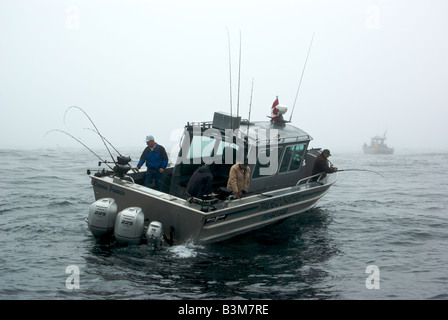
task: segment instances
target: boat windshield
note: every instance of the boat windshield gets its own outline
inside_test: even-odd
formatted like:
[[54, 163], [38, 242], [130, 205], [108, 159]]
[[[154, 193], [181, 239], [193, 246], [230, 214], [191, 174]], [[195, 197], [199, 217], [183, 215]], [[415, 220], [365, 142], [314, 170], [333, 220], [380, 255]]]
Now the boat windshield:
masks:
[[[230, 149], [234, 156], [240, 148], [236, 143], [230, 143], [226, 141], [223, 141], [220, 137], [218, 138], [206, 136], [200, 135], [202, 136], [193, 136], [188, 154], [188, 159], [193, 159], [202, 158], [206, 163], [210, 163], [214, 161], [216, 163], [224, 163], [225, 161], [224, 157], [226, 152], [227, 153]], [[232, 161], [230, 157], [228, 161]]]

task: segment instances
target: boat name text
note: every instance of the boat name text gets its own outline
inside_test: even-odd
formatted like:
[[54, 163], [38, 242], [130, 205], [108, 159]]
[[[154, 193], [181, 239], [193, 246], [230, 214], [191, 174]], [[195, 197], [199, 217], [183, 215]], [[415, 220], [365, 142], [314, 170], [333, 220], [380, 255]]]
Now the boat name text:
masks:
[[221, 215], [209, 218], [206, 219], [204, 224], [206, 224], [216, 222], [223, 220], [225, 220], [227, 215], [223, 214], [225, 215]]
[[106, 191], [123, 196], [125, 196], [125, 191], [114, 188], [112, 185], [105, 185], [100, 183], [96, 181], [93, 181], [93, 186]]

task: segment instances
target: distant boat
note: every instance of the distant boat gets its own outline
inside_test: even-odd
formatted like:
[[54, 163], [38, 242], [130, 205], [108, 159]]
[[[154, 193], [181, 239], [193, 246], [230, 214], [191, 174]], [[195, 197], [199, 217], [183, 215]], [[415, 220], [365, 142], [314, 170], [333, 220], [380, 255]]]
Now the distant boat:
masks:
[[380, 136], [375, 136], [371, 138], [371, 144], [367, 146], [367, 143], [364, 143], [363, 147], [364, 153], [369, 154], [393, 154], [395, 148], [391, 148], [387, 146], [385, 142], [386, 138], [386, 134], [385, 133], [382, 137]]

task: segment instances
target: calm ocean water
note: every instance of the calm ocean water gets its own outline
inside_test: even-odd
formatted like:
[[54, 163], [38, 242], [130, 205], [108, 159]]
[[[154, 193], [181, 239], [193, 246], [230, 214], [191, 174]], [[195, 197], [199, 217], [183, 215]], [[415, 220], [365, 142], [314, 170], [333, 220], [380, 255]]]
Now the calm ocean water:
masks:
[[[419, 153], [405, 152], [384, 156], [365, 155], [361, 153], [334, 154], [330, 159], [340, 169], [358, 168], [376, 171], [383, 175], [362, 171], [340, 172], [338, 181], [315, 209], [268, 228], [216, 244], [200, 245], [189, 243], [154, 251], [143, 245], [123, 248], [111, 248], [96, 244], [84, 220], [94, 197], [86, 169], [97, 169], [97, 159], [87, 150], [61, 148], [36, 150], [0, 150], [1, 167], [0, 192], [0, 299], [26, 300], [55, 299], [81, 300], [88, 299], [268, 299], [280, 300], [315, 299], [448, 299], [448, 276], [445, 269], [448, 264], [448, 153]], [[70, 267], [79, 269], [79, 287], [71, 288], [66, 282], [72, 275]], [[141, 150], [133, 150], [132, 158], [134, 166]]]

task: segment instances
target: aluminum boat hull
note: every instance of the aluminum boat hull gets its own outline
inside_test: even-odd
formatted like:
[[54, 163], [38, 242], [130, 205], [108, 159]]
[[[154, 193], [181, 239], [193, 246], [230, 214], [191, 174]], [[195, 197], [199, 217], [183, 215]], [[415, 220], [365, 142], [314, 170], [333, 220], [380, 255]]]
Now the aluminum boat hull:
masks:
[[254, 230], [258, 229], [309, 210], [315, 206], [318, 202], [328, 191], [331, 185], [337, 181], [337, 174], [329, 175], [320, 182], [310, 182], [264, 193], [250, 194], [245, 198], [221, 201], [210, 205], [205, 205], [198, 203], [192, 203], [184, 199], [143, 186], [128, 180], [110, 176], [97, 177], [91, 173], [91, 178], [95, 199], [112, 198], [116, 201], [119, 212], [129, 207], [140, 207], [143, 211], [148, 224], [151, 221], [158, 221], [162, 223], [166, 235], [174, 228], [173, 239], [175, 244], [190, 241], [197, 243], [209, 243], [223, 240]]

